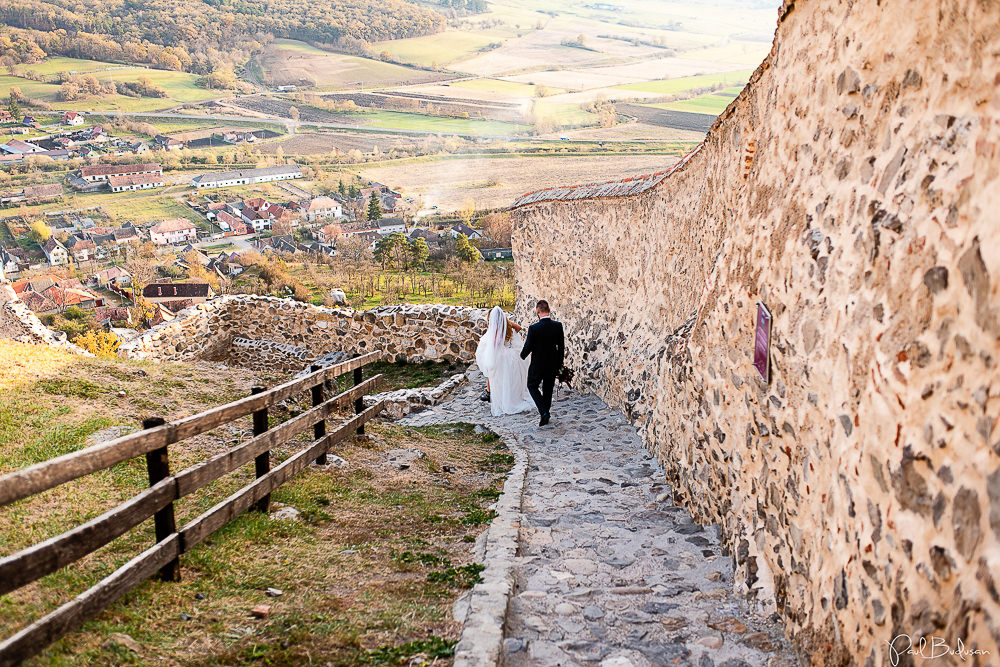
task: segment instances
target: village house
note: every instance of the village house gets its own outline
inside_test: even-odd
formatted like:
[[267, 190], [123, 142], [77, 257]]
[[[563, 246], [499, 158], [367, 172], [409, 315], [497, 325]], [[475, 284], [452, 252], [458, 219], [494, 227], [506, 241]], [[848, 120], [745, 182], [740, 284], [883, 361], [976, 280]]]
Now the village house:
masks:
[[331, 223], [321, 228], [315, 232], [316, 240], [322, 244], [329, 245], [333, 243], [336, 238], [342, 235], [342, 230], [340, 225], [336, 223]]
[[245, 170], [216, 172], [199, 175], [192, 180], [198, 189], [215, 188], [288, 180], [302, 178], [301, 168], [296, 164]]
[[119, 306], [121, 307], [101, 307], [95, 308], [95, 321], [100, 325], [109, 325], [115, 322], [121, 322], [131, 325], [133, 321], [129, 307]]
[[87, 290], [81, 286], [68, 286], [65, 281], [60, 281], [60, 283], [52, 286], [42, 293], [47, 298], [54, 303], [62, 310], [72, 306], [88, 309], [92, 309], [104, 305], [104, 300]]
[[394, 217], [392, 218], [382, 218], [377, 221], [378, 227], [378, 233], [383, 236], [398, 232], [406, 234], [406, 227], [405, 220], [400, 217]]
[[64, 245], [52, 236], [43, 244], [41, 244], [42, 249], [49, 263], [54, 266], [67, 264], [69, 260], [69, 254]]
[[91, 279], [91, 283], [99, 287], [104, 288], [111, 286], [123, 287], [131, 284], [131, 275], [123, 267], [112, 266], [93, 275]]
[[162, 175], [152, 174], [137, 174], [133, 175], [119, 175], [109, 176], [107, 180], [110, 188], [112, 192], [134, 191], [155, 188], [164, 186], [164, 181]]
[[162, 169], [160, 164], [156, 163], [142, 163], [144, 164], [114, 165], [93, 165], [85, 166], [80, 169], [79, 177], [83, 180], [92, 183], [97, 182], [106, 181], [112, 176], [153, 175], [158, 176], [162, 176]]
[[36, 314], [47, 314], [59, 312], [59, 306], [41, 293], [33, 292], [25, 292], [20, 297], [20, 301]]
[[8, 109], [0, 109], [0, 122], [10, 122], [13, 120], [13, 116]]
[[13, 139], [1, 145], [0, 150], [6, 153], [19, 155], [43, 153], [47, 151], [40, 146], [18, 139]]
[[150, 239], [154, 244], [161, 245], [172, 244], [197, 241], [197, 228], [193, 223], [186, 219], [182, 218], [176, 218], [158, 222], [150, 228]]
[[452, 238], [456, 238], [461, 234], [465, 234], [468, 239], [473, 240], [482, 238], [482, 234], [478, 231], [462, 223], [451, 226], [453, 227], [442, 232], [442, 236], [448, 236]]
[[250, 229], [245, 221], [235, 216], [229, 212], [224, 210], [220, 210], [215, 215], [216, 224], [228, 235], [232, 236], [248, 234]]
[[343, 217], [342, 205], [333, 198], [323, 196], [315, 198], [309, 201], [302, 209], [302, 214], [303, 219], [309, 222], [313, 222], [331, 217], [338, 218]]
[[71, 111], [67, 111], [62, 118], [62, 123], [65, 125], [76, 126], [83, 125], [85, 121], [82, 113]]
[[159, 134], [154, 137], [154, 145], [156, 149], [169, 151], [170, 150], [178, 150], [184, 147], [183, 142], [173, 137], [167, 135]]
[[184, 282], [186, 283], [152, 283], [144, 287], [142, 293], [143, 297], [154, 303], [163, 303], [190, 298], [192, 304], [199, 304], [214, 296], [214, 292], [208, 283]]
[[82, 238], [77, 236], [73, 236], [66, 242], [66, 247], [73, 257], [75, 261], [80, 262], [87, 261], [94, 258], [96, 254], [96, 244], [90, 238]]
[[0, 247], [0, 268], [8, 279], [16, 277], [29, 264], [24, 254], [24, 251], [20, 249], [8, 249]]

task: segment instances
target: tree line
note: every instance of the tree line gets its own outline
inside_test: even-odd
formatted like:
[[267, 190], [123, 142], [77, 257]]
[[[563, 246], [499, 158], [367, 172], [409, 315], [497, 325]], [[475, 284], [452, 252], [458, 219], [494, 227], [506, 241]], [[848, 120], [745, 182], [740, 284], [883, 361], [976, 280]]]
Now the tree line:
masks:
[[[373, 42], [432, 34], [442, 30], [446, 21], [442, 15], [405, 0], [317, 0], [305, 3], [294, 0], [136, 0], [81, 0], [72, 4], [49, 0], [0, 0], [0, 22], [26, 32], [12, 33], [11, 41], [22, 41], [31, 52], [30, 42], [46, 53], [100, 60], [150, 64], [159, 68], [209, 74], [222, 62], [239, 63], [276, 37], [332, 44], [346, 38]], [[17, 58], [18, 48], [10, 52]]]

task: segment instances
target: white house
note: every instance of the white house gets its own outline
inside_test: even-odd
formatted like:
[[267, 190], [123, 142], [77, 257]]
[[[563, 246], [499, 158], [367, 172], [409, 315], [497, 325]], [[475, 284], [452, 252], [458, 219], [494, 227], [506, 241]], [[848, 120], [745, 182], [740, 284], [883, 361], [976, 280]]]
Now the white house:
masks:
[[293, 164], [247, 170], [208, 173], [197, 176], [192, 180], [198, 189], [215, 188], [297, 179], [302, 177], [301, 168], [297, 165]]
[[398, 218], [383, 218], [378, 221], [378, 233], [383, 236], [398, 232], [406, 233], [406, 228], [405, 219], [396, 217]]
[[162, 221], [150, 228], [150, 238], [153, 243], [159, 245], [173, 244], [185, 242], [193, 242], [197, 240], [197, 227], [187, 219], [179, 218]]
[[133, 191], [160, 187], [164, 186], [164, 181], [162, 176], [157, 174], [150, 173], [146, 174], [122, 175], [113, 175], [108, 177], [108, 183], [112, 192]]
[[305, 220], [309, 222], [313, 222], [331, 217], [338, 218], [343, 217], [343, 212], [341, 204], [333, 198], [324, 196], [313, 199], [302, 208], [302, 215]]
[[51, 265], [63, 265], [68, 263], [69, 254], [66, 248], [55, 237], [51, 237], [41, 246], [45, 254], [47, 259]]
[[83, 114], [73, 111], [69, 111], [64, 114], [62, 120], [63, 124], [73, 126], [84, 125], [84, 119]]

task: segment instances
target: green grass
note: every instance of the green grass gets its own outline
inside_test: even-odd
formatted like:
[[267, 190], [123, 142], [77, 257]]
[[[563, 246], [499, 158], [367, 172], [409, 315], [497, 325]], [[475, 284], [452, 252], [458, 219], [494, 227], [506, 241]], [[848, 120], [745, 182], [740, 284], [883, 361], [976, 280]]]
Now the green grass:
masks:
[[618, 89], [661, 94], [665, 95], [681, 93], [691, 90], [723, 84], [730, 86], [740, 83], [746, 83], [753, 71], [749, 69], [718, 73], [628, 84], [616, 86]]
[[[482, 78], [484, 79], [473, 79], [452, 83], [451, 86], [475, 90], [491, 92], [506, 95], [512, 97], [527, 97], [534, 98], [536, 93], [537, 86], [532, 84], [496, 79]], [[563, 89], [551, 89], [553, 94], [557, 94], [565, 92]]]
[[526, 130], [526, 126], [506, 122], [474, 119], [451, 118], [406, 112], [384, 111], [380, 110], [360, 114], [369, 126], [387, 129], [410, 130], [482, 136], [487, 135], [513, 135], [522, 133]]
[[[505, 450], [492, 434], [477, 433], [469, 423], [416, 428], [371, 423], [367, 435], [339, 443], [335, 452], [349, 461], [347, 468], [306, 469], [275, 491], [271, 500], [299, 510], [299, 521], [276, 520], [256, 511], [242, 514], [181, 558], [181, 582], [148, 581], [44, 651], [33, 664], [141, 665], [168, 659], [179, 664], [245, 664], [298, 665], [319, 659], [325, 664], [408, 664], [414, 656], [449, 658], [458, 633], [449, 611], [459, 595], [479, 579], [482, 566], [469, 561], [469, 546], [493, 515], [489, 509], [510, 467], [483, 469], [483, 458], [502, 462]], [[226, 402], [249, 391], [250, 373], [222, 368], [85, 359], [33, 346], [0, 343], [0, 471], [8, 471], [85, 446], [89, 434], [113, 424], [136, 425], [141, 417], [156, 413], [172, 419]], [[149, 485], [142, 456], [7, 507], [0, 514], [0, 547], [8, 554], [86, 521]], [[76, 595], [153, 542], [151, 520], [85, 559], [0, 599], [0, 636], [6, 636]], [[252, 465], [245, 467], [176, 503], [179, 526], [253, 479]], [[171, 470], [182, 470], [240, 441], [229, 429], [170, 445]], [[386, 449], [416, 447], [427, 455], [406, 470], [384, 466]], [[272, 451], [275, 462], [284, 461], [311, 439], [311, 432]], [[116, 643], [112, 633], [125, 633], [141, 646], [137, 655]], [[280, 422], [309, 403], [273, 409], [271, 418]], [[272, 609], [266, 619], [251, 618], [250, 609], [265, 603]], [[264, 595], [269, 586], [284, 591], [278, 598]]]
[[598, 120], [595, 115], [584, 110], [578, 104], [554, 102], [543, 100], [536, 101], [535, 112], [540, 118], [549, 119], [559, 126], [571, 126], [575, 127], [596, 125]]
[[63, 72], [75, 72], [79, 74], [89, 73], [112, 68], [124, 68], [147, 69], [141, 65], [132, 66], [108, 62], [57, 56], [50, 56], [38, 63], [22, 66], [26, 70], [45, 75], [53, 75]]
[[385, 376], [383, 384], [379, 388], [379, 392], [393, 391], [400, 389], [435, 386], [451, 376], [465, 371], [467, 365], [455, 363], [447, 363], [425, 362], [421, 364], [408, 364], [388, 362], [380, 362], [366, 367], [366, 373], [368, 377], [380, 374]]
[[59, 101], [58, 96], [60, 87], [57, 83], [37, 82], [17, 77], [0, 76], [0, 96], [7, 97], [11, 87], [19, 87], [25, 96], [56, 105], [61, 109], [140, 112], [161, 110], [181, 103], [192, 102], [223, 96], [224, 92], [208, 90], [197, 86], [198, 76], [193, 74], [136, 67], [106, 71], [97, 71], [102, 69], [127, 67], [119, 64], [68, 58], [47, 58], [42, 62], [31, 66], [32, 70], [48, 75], [75, 70], [80, 73], [92, 73], [100, 81], [138, 81], [141, 77], [149, 78], [153, 84], [165, 90], [166, 98], [134, 98], [120, 95], [102, 96], [68, 102]]
[[716, 115], [720, 114], [734, 100], [733, 96], [713, 94], [707, 94], [690, 99], [667, 103], [646, 105], [658, 108], [677, 111]]
[[397, 61], [431, 67], [435, 63], [442, 66], [452, 62], [472, 56], [488, 44], [502, 40], [507, 34], [495, 31], [479, 31], [473, 32], [454, 30], [447, 30], [441, 33], [425, 36], [377, 43], [374, 48], [378, 51], [387, 50]]

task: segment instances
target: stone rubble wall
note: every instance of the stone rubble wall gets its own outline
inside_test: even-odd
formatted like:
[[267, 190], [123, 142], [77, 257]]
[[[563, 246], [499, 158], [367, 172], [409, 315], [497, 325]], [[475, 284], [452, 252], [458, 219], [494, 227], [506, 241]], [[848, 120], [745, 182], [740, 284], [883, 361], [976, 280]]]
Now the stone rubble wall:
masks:
[[[815, 665], [890, 665], [887, 642], [900, 635], [941, 637], [951, 646], [990, 651], [963, 664], [998, 664], [1000, 649], [1000, 235], [1000, 3], [916, 0], [859, 3], [785, 2], [772, 51], [741, 95], [722, 114], [696, 155], [649, 187], [607, 185], [530, 195], [514, 205], [518, 317], [526, 319], [536, 298], [547, 298], [565, 327], [577, 384], [625, 411], [663, 463], [678, 499], [703, 523], [721, 523], [744, 592], [775, 608]], [[752, 365], [757, 301], [773, 313], [769, 384], [763, 383]]]
[[228, 360], [231, 365], [242, 367], [257, 371], [275, 370], [281, 372], [299, 371], [305, 367], [308, 361], [308, 352], [306, 348], [268, 340], [252, 340], [244, 338], [233, 338]]
[[[186, 308], [173, 320], [159, 325], [121, 346], [119, 355], [137, 360], [182, 361], [198, 359], [222, 361], [232, 360], [255, 368], [264, 366], [247, 358], [255, 351], [272, 358], [286, 370], [293, 370], [292, 361], [298, 349], [306, 350], [301, 359], [312, 359], [335, 350], [354, 356], [378, 350], [385, 353], [385, 360], [418, 363], [428, 360], [472, 362], [479, 339], [487, 329], [487, 310], [439, 305], [392, 305], [365, 311], [321, 307], [286, 299], [248, 295], [228, 295]], [[238, 338], [250, 342], [234, 345]]]
[[391, 420], [397, 420], [409, 414], [419, 412], [429, 407], [437, 405], [450, 396], [459, 387], [464, 384], [466, 376], [462, 374], [456, 374], [434, 387], [422, 387], [386, 392], [374, 395], [365, 396], [363, 400], [366, 408], [370, 407], [381, 401], [385, 401], [385, 413]]
[[7, 338], [26, 343], [47, 345], [68, 352], [85, 356], [93, 356], [92, 354], [65, 339], [65, 334], [55, 332], [47, 328], [30, 308], [22, 302], [9, 284], [1, 284], [0, 289], [0, 338]]

